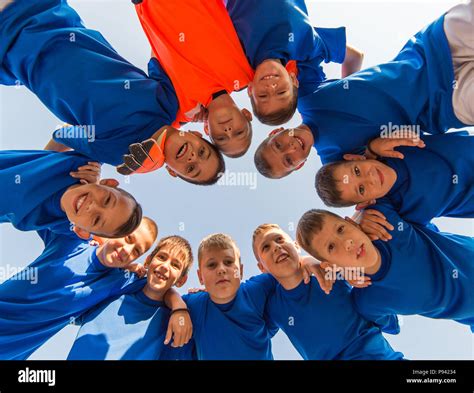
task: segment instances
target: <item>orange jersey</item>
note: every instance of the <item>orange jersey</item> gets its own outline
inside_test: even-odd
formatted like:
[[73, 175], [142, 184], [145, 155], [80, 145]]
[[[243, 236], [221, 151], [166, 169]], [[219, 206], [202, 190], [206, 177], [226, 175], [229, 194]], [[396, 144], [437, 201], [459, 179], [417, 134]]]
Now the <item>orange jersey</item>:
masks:
[[180, 105], [176, 123], [189, 121], [199, 110], [201, 105], [206, 106], [211, 102], [212, 94], [224, 90], [229, 93], [245, 88], [252, 79], [254, 73], [246, 57], [236, 32], [222, 0], [145, 0], [135, 7], [145, 33], [152, 47], [154, 55], [159, 61], [173, 83]]

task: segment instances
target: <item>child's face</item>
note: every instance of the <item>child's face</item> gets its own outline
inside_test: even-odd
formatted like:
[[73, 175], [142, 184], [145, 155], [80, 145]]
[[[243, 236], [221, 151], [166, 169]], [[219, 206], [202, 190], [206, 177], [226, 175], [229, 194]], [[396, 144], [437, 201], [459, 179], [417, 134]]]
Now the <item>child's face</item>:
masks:
[[296, 76], [292, 73], [290, 74], [280, 62], [273, 60], [267, 60], [260, 64], [256, 69], [253, 81], [249, 84], [248, 93], [253, 98], [256, 107], [261, 114], [266, 115], [273, 113], [288, 107], [291, 103], [293, 98], [293, 85], [297, 87], [298, 83]]
[[338, 182], [338, 188], [341, 193], [341, 200], [355, 203], [359, 203], [380, 198], [387, 194], [393, 186], [396, 180], [396, 175], [394, 170], [381, 162], [376, 160], [359, 160], [357, 161], [352, 161], [339, 165], [333, 172], [335, 180]]
[[293, 171], [303, 164], [310, 153], [314, 139], [312, 133], [305, 128], [284, 129], [275, 130], [274, 134], [268, 141], [262, 152], [263, 158], [268, 162], [272, 169], [274, 176], [279, 178], [285, 176]]
[[110, 239], [105, 242], [102, 251], [103, 258], [101, 260], [105, 266], [113, 268], [122, 268], [130, 264], [148, 251], [151, 247], [155, 239], [143, 220], [139, 227], [131, 234], [123, 238], [114, 239]]
[[198, 275], [201, 285], [204, 285], [212, 300], [216, 303], [221, 304], [225, 304], [233, 300], [239, 288], [242, 277], [242, 268], [235, 251], [234, 248], [224, 249], [210, 248], [212, 249], [204, 249], [201, 254], [200, 267], [198, 271]]
[[89, 232], [113, 236], [121, 226], [125, 224], [130, 217], [135, 207], [135, 202], [115, 188], [109, 186], [93, 184], [84, 184], [76, 187], [69, 188], [63, 195], [61, 199], [61, 206], [70, 221], [77, 227]]
[[[335, 265], [344, 268], [360, 267], [364, 268], [368, 268], [376, 264], [378, 256], [376, 250], [368, 236], [355, 225], [341, 218], [336, 218], [332, 216], [325, 216], [322, 229], [318, 234], [314, 235], [311, 244], [311, 249], [316, 250], [320, 257], [331, 265]], [[312, 255], [317, 258], [319, 256]]]
[[251, 120], [251, 114], [247, 109], [239, 110], [234, 104], [227, 107], [214, 110], [209, 110], [208, 120], [209, 128], [209, 134], [214, 144], [223, 154], [230, 155], [237, 155], [245, 151], [250, 146], [251, 133], [249, 121]]
[[255, 249], [257, 253], [259, 262], [259, 268], [264, 272], [268, 272], [275, 278], [279, 280], [294, 276], [299, 270], [299, 251], [294, 241], [283, 230], [276, 228], [271, 228], [262, 234], [257, 236], [255, 240]]
[[147, 261], [146, 265], [147, 269], [147, 286], [153, 291], [157, 293], [163, 293], [165, 292], [174, 285], [181, 286], [186, 280], [186, 276], [182, 277], [181, 276], [185, 268], [185, 260], [182, 252], [177, 248], [170, 245], [165, 245], [159, 249], [159, 250], [151, 261]]
[[179, 132], [170, 133], [166, 141], [165, 150], [166, 163], [171, 171], [178, 174], [187, 179], [190, 179], [196, 182], [203, 182], [215, 176], [218, 171], [219, 165], [219, 160], [217, 154], [199, 134], [194, 132], [187, 132], [176, 130]]

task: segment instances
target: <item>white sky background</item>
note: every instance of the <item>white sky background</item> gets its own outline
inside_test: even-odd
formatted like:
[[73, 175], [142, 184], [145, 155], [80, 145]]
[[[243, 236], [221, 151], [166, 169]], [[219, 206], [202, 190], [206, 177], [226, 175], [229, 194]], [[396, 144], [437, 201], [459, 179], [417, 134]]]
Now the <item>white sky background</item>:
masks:
[[[241, 248], [246, 279], [259, 272], [251, 250], [251, 235], [256, 226], [265, 222], [276, 222], [293, 235], [299, 217], [310, 208], [324, 207], [314, 191], [314, 174], [321, 164], [314, 150], [303, 169], [287, 178], [277, 181], [271, 181], [258, 176], [256, 189], [252, 190], [249, 186], [231, 186], [197, 187], [171, 178], [163, 171], [146, 175], [132, 176], [131, 183], [122, 185], [134, 194], [144, 207], [145, 213], [156, 220], [160, 228], [160, 236], [179, 234], [187, 238], [196, 252], [200, 240], [209, 233], [222, 232], [230, 234]], [[364, 68], [392, 59], [412, 35], [453, 6], [457, 1], [403, 1], [390, 2], [380, 1], [307, 1], [310, 16], [315, 26], [328, 27], [346, 26], [348, 42], [365, 52]], [[412, 316], [403, 318], [402, 332], [397, 336], [386, 335], [392, 345], [410, 359], [474, 359], [473, 339], [468, 327], [452, 322]], [[0, 87], [0, 148], [5, 149], [41, 149], [48, 141], [54, 128], [61, 123], [26, 88]], [[148, 43], [140, 27], [130, 0], [77, 0], [69, 2], [81, 15], [87, 27], [99, 30], [120, 54], [145, 70], [150, 51]], [[25, 267], [42, 252], [42, 244], [36, 234], [16, 231], [10, 225], [1, 225], [0, 230], [0, 268]], [[68, 326], [32, 355], [31, 359], [64, 359], [68, 354], [78, 327]], [[228, 172], [255, 172], [252, 153], [271, 128], [254, 121], [254, 139], [250, 151], [243, 159], [227, 160]], [[301, 359], [284, 334], [279, 332], [274, 340], [274, 355], [276, 359]], [[436, 221], [441, 230], [474, 235], [473, 220], [441, 219]], [[330, 65], [325, 68], [329, 78], [340, 77], [340, 65]], [[199, 285], [195, 265], [191, 271], [186, 288]], [[234, 95], [239, 105], [251, 108], [245, 92]], [[120, 178], [111, 167], [104, 167], [103, 176]], [[338, 209], [337, 214], [350, 215], [353, 209]], [[287, 125], [296, 126], [301, 122], [298, 115]]]

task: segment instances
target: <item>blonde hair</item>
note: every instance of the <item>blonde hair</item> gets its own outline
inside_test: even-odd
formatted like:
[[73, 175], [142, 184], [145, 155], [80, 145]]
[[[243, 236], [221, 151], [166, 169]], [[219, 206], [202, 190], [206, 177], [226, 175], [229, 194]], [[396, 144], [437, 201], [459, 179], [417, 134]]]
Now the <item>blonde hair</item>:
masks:
[[192, 249], [188, 241], [180, 236], [176, 235], [165, 237], [160, 240], [148, 259], [149, 261], [153, 260], [158, 252], [163, 248], [169, 246], [173, 250], [177, 249], [178, 257], [182, 258], [184, 262], [183, 270], [180, 278], [187, 275], [191, 266], [193, 262], [193, 256]]
[[198, 252], [198, 263], [200, 264], [202, 259], [202, 255], [204, 250], [215, 249], [223, 250], [232, 249], [235, 251], [236, 257], [241, 264], [241, 257], [240, 250], [237, 246], [235, 242], [229, 235], [221, 233], [217, 233], [209, 235], [202, 239], [199, 245]]

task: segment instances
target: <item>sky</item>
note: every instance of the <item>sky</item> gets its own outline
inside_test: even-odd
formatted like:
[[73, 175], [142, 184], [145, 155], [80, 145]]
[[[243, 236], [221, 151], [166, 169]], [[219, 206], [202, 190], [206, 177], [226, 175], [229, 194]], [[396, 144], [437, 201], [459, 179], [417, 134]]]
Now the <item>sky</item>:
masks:
[[[156, 220], [160, 229], [160, 237], [175, 234], [181, 235], [189, 240], [195, 252], [201, 239], [210, 233], [223, 232], [232, 236], [240, 247], [246, 279], [259, 273], [251, 246], [252, 231], [259, 225], [266, 222], [277, 223], [294, 237], [297, 221], [306, 210], [324, 207], [314, 191], [314, 175], [321, 164], [314, 150], [303, 168], [289, 177], [277, 181], [266, 179], [257, 174], [253, 164], [253, 152], [272, 128], [253, 121], [254, 136], [251, 148], [244, 158], [227, 161], [228, 180], [235, 176], [245, 180], [237, 183], [226, 181], [212, 187], [197, 187], [171, 177], [164, 171], [130, 177], [128, 183], [109, 166], [103, 166], [103, 177], [114, 177], [121, 181], [123, 187], [133, 193], [143, 206], [145, 214]], [[307, 1], [310, 18], [315, 26], [326, 27], [346, 26], [348, 43], [362, 50], [365, 55], [363, 68], [392, 59], [412, 35], [455, 5], [456, 1], [332, 1]], [[401, 333], [396, 336], [385, 335], [392, 346], [410, 359], [474, 359], [474, 339], [468, 327], [451, 321], [429, 319], [416, 316], [401, 317]], [[0, 149], [42, 149], [50, 139], [52, 131], [62, 122], [49, 112], [33, 94], [23, 87], [0, 87]], [[87, 27], [99, 30], [123, 57], [145, 70], [149, 58], [150, 48], [140, 26], [130, 0], [76, 0], [69, 3], [78, 11]], [[42, 244], [36, 234], [17, 231], [9, 225], [1, 225], [0, 230], [0, 277], [9, 275], [9, 270], [28, 266], [42, 251]], [[29, 358], [34, 359], [65, 359], [79, 328], [68, 325]], [[438, 219], [434, 222], [444, 231], [474, 236], [473, 220], [453, 219]], [[275, 359], [301, 359], [284, 334], [280, 332], [273, 339], [273, 351]], [[330, 64], [324, 67], [328, 78], [340, 78], [340, 66]], [[200, 286], [194, 265], [184, 289]], [[250, 108], [250, 103], [244, 91], [234, 96], [238, 105]], [[298, 126], [301, 118], [297, 113], [287, 126]], [[336, 209], [339, 215], [352, 215], [353, 209]], [[200, 125], [194, 125], [185, 129], [201, 130]]]

